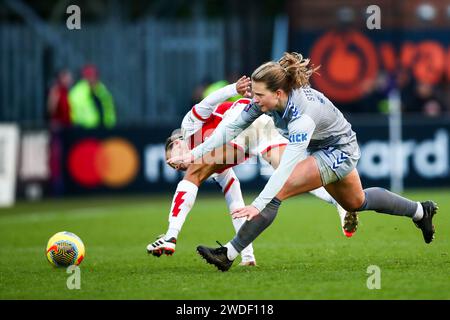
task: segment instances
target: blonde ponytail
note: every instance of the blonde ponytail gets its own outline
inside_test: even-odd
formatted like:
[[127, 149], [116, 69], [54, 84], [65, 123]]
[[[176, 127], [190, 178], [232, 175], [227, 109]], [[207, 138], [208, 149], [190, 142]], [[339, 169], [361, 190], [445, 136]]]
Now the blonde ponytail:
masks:
[[313, 73], [314, 73], [320, 68], [310, 64], [310, 59], [304, 59], [302, 55], [296, 52], [288, 53], [286, 52], [283, 56], [278, 62], [286, 72], [286, 79], [288, 83], [287, 86], [293, 89], [310, 85], [309, 80]]
[[309, 78], [320, 68], [310, 64], [310, 59], [304, 59], [301, 54], [294, 52], [291, 53], [285, 52], [282, 58], [277, 62], [268, 62], [262, 65], [255, 70], [252, 75], [252, 80], [256, 82], [264, 82], [269, 90], [273, 92], [279, 89], [281, 89], [288, 93], [292, 90], [309, 85]]

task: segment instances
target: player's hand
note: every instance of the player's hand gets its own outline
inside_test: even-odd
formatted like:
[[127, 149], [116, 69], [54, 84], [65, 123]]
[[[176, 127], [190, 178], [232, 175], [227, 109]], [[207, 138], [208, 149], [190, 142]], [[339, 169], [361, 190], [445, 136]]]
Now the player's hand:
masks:
[[187, 153], [179, 156], [175, 156], [167, 160], [167, 162], [168, 164], [176, 169], [181, 168], [189, 164], [194, 162], [194, 159], [193, 155], [189, 152]]
[[236, 83], [236, 91], [241, 95], [245, 97], [250, 97], [251, 95], [251, 80], [250, 78], [246, 76], [242, 76]]
[[251, 206], [245, 206], [247, 207], [237, 209], [232, 212], [232, 216], [234, 219], [243, 217], [247, 217], [247, 219], [245, 220], [249, 221], [259, 214], [259, 210], [253, 206], [249, 205]]

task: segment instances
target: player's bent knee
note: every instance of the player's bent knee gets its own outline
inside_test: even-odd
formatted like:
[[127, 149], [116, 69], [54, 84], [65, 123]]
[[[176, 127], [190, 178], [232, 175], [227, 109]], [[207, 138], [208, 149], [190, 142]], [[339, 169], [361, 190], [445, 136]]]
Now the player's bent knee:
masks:
[[347, 199], [344, 204], [341, 204], [342, 207], [346, 210], [350, 212], [354, 212], [361, 208], [363, 206], [365, 198], [363, 193], [362, 195], [355, 196], [350, 199]]

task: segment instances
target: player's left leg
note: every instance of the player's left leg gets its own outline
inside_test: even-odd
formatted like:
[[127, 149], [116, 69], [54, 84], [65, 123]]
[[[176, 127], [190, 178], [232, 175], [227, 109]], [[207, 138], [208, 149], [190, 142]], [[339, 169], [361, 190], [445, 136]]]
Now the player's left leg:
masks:
[[417, 202], [398, 195], [382, 188], [368, 188], [363, 190], [357, 170], [353, 169], [351, 173], [339, 180], [326, 186], [327, 190], [341, 203], [344, 208], [353, 211], [365, 211], [370, 210], [385, 214], [410, 217], [418, 229], [421, 229], [425, 243], [433, 242], [435, 230], [432, 220], [438, 209], [437, 205], [432, 201]]
[[[354, 143], [345, 147], [348, 154], [338, 148], [331, 148], [318, 150], [311, 155], [316, 159], [315, 163], [320, 176], [320, 180], [332, 197], [345, 209], [350, 212], [364, 211], [371, 210], [392, 215], [407, 216], [412, 218], [416, 226], [422, 230], [423, 236], [426, 243], [430, 243], [434, 237], [434, 227], [432, 224], [432, 219], [438, 208], [436, 204], [431, 201], [421, 202], [415, 202], [395, 194], [387, 190], [380, 188], [369, 188], [363, 190], [359, 175], [356, 169], [356, 165], [360, 155], [356, 140]], [[285, 193], [280, 196], [282, 200], [288, 197], [305, 192], [303, 184], [296, 177], [301, 171], [296, 168], [290, 177], [280, 193]], [[311, 181], [315, 178], [310, 176]], [[301, 162], [298, 167], [302, 166]], [[299, 183], [298, 187], [295, 183]]]
[[[228, 144], [225, 148], [219, 150], [215, 150], [214, 154], [207, 155], [209, 160], [213, 157], [222, 157], [221, 164], [210, 161], [200, 164], [193, 164], [188, 167], [183, 180], [178, 183], [173, 199], [169, 215], [169, 226], [166, 233], [158, 236], [156, 240], [147, 246], [147, 252], [159, 258], [162, 254], [171, 255], [174, 253], [178, 237], [187, 216], [195, 203], [198, 187], [207, 179], [217, 171], [223, 171], [223, 174], [216, 175], [216, 180], [223, 189], [227, 203], [230, 209], [230, 212], [236, 208], [244, 206], [239, 181], [232, 170], [227, 169], [236, 163], [229, 163], [230, 153], [232, 161], [237, 161], [241, 162], [245, 157], [243, 151]], [[256, 265], [256, 261], [251, 243], [242, 253], [242, 265], [248, 266], [252, 266]], [[232, 219], [236, 233], [245, 221], [245, 218], [240, 219]]]

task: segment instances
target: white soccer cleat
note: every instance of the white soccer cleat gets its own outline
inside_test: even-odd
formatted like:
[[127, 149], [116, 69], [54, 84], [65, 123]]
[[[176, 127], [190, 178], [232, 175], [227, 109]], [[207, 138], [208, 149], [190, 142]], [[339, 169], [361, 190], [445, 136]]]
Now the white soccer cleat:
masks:
[[256, 261], [257, 260], [244, 261], [244, 260], [238, 265], [241, 266], [257, 266]]
[[176, 238], [172, 237], [172, 238], [166, 240], [164, 234], [159, 236], [158, 237], [153, 243], [152, 243], [147, 246], [147, 251], [148, 253], [153, 255], [154, 256], [159, 257], [163, 254], [170, 256], [174, 254], [176, 245]]
[[345, 236], [349, 238], [353, 236], [353, 235], [356, 231], [358, 226], [358, 216], [356, 212], [349, 212], [347, 211], [338, 204], [337, 203], [337, 208], [341, 222], [342, 230]]
[[240, 264], [238, 265], [243, 266], [256, 266], [256, 260], [254, 254], [252, 245], [251, 244], [243, 250], [242, 250], [241, 254], [242, 260]]

